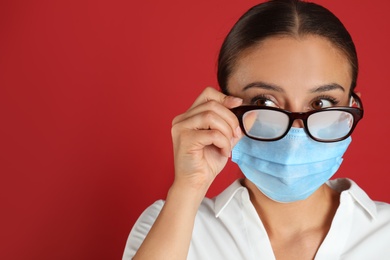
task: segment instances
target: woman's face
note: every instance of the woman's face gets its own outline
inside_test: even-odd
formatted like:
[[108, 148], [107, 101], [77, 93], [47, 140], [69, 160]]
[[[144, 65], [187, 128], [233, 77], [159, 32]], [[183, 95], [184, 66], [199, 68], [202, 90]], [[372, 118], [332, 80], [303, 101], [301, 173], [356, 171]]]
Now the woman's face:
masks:
[[243, 98], [245, 104], [277, 107], [294, 112], [301, 112], [333, 106], [348, 106], [351, 81], [351, 66], [346, 56], [326, 39], [318, 36], [306, 36], [302, 38], [295, 38], [288, 36], [276, 36], [265, 39], [258, 45], [243, 52], [237, 61], [228, 82], [227, 90], [231, 95]]

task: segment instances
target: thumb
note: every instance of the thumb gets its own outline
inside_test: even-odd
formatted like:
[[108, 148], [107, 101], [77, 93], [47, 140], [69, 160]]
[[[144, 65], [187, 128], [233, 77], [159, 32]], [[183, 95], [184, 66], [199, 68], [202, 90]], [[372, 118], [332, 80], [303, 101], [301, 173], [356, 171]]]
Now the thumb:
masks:
[[225, 98], [223, 102], [223, 105], [228, 108], [233, 108], [239, 106], [243, 103], [243, 100], [241, 98], [232, 96], [225, 96]]

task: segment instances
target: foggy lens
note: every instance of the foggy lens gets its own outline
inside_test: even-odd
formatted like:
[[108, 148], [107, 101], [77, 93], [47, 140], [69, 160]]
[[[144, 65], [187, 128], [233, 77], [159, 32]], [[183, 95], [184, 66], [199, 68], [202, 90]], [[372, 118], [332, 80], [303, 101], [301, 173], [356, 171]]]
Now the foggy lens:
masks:
[[309, 132], [316, 138], [324, 140], [331, 140], [340, 138], [344, 137], [348, 135], [353, 125], [354, 117], [350, 113], [342, 111], [323, 111], [310, 115], [307, 121], [308, 127]]
[[243, 121], [244, 127], [248, 135], [252, 137], [264, 139], [273, 139], [282, 136], [286, 132], [288, 125], [289, 119], [287, 115], [283, 113], [278, 111], [268, 110], [262, 110], [252, 110], [245, 113], [243, 117]]

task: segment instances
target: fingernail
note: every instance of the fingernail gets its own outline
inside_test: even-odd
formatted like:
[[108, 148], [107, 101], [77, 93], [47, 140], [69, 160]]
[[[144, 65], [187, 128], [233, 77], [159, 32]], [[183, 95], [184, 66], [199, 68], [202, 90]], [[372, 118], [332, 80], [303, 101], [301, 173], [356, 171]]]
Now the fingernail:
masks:
[[235, 131], [236, 138], [237, 136], [238, 138], [241, 137], [241, 130], [240, 126], [238, 126]]

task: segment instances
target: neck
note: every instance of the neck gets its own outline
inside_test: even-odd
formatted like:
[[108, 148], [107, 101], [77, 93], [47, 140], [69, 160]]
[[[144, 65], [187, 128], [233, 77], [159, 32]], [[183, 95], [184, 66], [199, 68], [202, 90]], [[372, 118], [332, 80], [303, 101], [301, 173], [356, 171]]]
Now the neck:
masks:
[[283, 235], [284, 236], [293, 236], [296, 234], [312, 231], [317, 231], [323, 233], [325, 237], [330, 227], [334, 215], [339, 205], [339, 193], [331, 189], [328, 185], [324, 184], [308, 198], [304, 200], [290, 203], [280, 203], [272, 200], [267, 197], [251, 182], [246, 178], [242, 184], [247, 187], [249, 191], [251, 200], [270, 237]]

